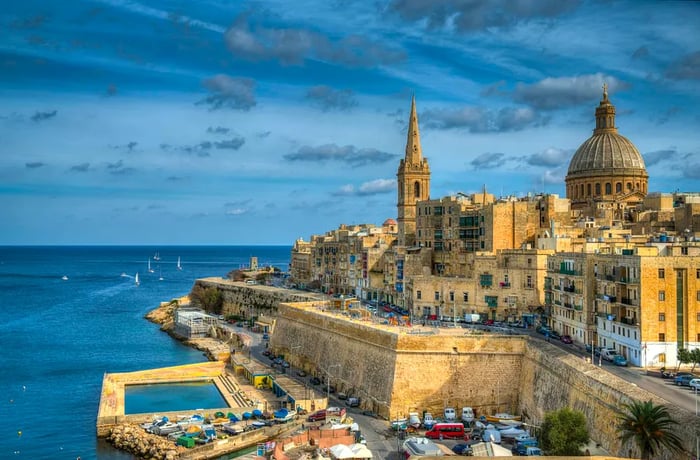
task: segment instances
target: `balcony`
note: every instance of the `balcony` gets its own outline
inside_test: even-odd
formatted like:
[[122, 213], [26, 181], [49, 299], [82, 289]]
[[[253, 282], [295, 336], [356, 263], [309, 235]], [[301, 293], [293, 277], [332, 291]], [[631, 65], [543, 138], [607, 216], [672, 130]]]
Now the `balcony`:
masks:
[[577, 311], [582, 311], [583, 309], [583, 305], [578, 305], [574, 304], [573, 309]]
[[556, 305], [557, 305], [561, 306], [562, 304], [561, 300], [555, 300], [552, 302]]
[[560, 268], [559, 273], [569, 275], [579, 276], [581, 275], [581, 271], [573, 270], [562, 268]]
[[573, 308], [573, 304], [568, 302], [564, 302], [563, 305], [566, 308], [571, 309]]
[[569, 292], [574, 293], [575, 291], [575, 286], [571, 285], [573, 286], [564, 286], [563, 289], [565, 292]]
[[634, 326], [639, 326], [639, 324], [636, 320], [635, 318], [628, 318], [624, 317], [620, 319], [620, 321], [621, 323]]
[[499, 284], [500, 288], [502, 288], [507, 289], [511, 287], [511, 284], [508, 282], [500, 282]]
[[623, 304], [639, 307], [639, 299], [634, 299], [622, 297], [620, 299], [620, 303]]
[[616, 281], [620, 283], [627, 284], [639, 284], [639, 282], [640, 282], [638, 278], [620, 277], [616, 280]]
[[617, 297], [604, 294], [600, 294], [596, 297], [600, 300], [613, 303], [617, 301]]

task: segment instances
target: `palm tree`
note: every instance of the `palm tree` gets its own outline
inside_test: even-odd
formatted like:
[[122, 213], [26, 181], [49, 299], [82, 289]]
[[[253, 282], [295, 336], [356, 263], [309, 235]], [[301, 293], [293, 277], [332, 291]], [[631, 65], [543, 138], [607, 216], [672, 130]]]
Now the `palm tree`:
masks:
[[617, 418], [619, 422], [618, 428], [619, 438], [623, 443], [632, 440], [636, 443], [640, 450], [642, 460], [649, 460], [663, 448], [679, 453], [683, 451], [681, 438], [675, 434], [674, 427], [679, 423], [670, 417], [668, 410], [665, 405], [654, 405], [651, 400], [645, 402], [635, 401], [622, 405], [626, 411], [620, 411]]

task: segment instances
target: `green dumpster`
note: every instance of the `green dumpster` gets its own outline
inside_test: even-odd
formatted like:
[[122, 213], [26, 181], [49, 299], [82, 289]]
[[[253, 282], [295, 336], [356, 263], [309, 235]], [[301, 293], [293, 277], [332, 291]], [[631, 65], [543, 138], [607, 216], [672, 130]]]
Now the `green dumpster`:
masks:
[[192, 438], [184, 436], [182, 436], [177, 439], [177, 445], [186, 447], [187, 448], [193, 448], [195, 445], [195, 440]]

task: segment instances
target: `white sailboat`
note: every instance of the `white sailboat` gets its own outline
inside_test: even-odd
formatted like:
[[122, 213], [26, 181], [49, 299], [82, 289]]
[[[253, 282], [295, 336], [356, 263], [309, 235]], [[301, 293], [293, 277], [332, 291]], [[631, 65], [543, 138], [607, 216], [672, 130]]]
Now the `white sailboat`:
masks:
[[153, 257], [154, 260], [158, 261], [160, 260], [160, 256], [159, 252], [156, 252], [154, 256]]
[[182, 270], [181, 261], [181, 259], [179, 255], [178, 257], [177, 266], [177, 270]]
[[134, 279], [137, 286], [140, 285], [139, 276], [138, 272], [137, 272]]
[[163, 281], [165, 279], [162, 276], [162, 271], [159, 266], [159, 281]]
[[148, 260], [148, 272], [150, 273], [154, 273], [154, 271], [151, 267], [150, 258]]

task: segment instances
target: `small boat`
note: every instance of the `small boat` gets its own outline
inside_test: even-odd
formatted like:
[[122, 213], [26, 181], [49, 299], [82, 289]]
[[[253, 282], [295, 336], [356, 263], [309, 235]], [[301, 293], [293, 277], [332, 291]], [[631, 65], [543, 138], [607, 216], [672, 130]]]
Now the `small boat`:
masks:
[[181, 262], [181, 258], [178, 256], [177, 266], [177, 270], [182, 270]]
[[156, 252], [153, 257], [153, 260], [159, 261], [161, 259], [159, 253], [160, 252]]
[[139, 276], [138, 271], [135, 275], [134, 279], [135, 283], [136, 286], [140, 285]]
[[126, 272], [121, 272], [123, 273], [119, 276], [123, 277], [127, 277], [130, 276], [125, 273]]
[[181, 427], [177, 424], [172, 422], [167, 422], [163, 424], [156, 427], [151, 430], [151, 433], [159, 435], [166, 435], [178, 431], [182, 431]]
[[165, 279], [162, 276], [162, 271], [159, 267], [159, 281], [163, 281]]
[[154, 273], [154, 271], [151, 267], [151, 261], [149, 257], [148, 262], [148, 272], [150, 273]]
[[486, 415], [485, 418], [486, 421], [494, 423], [501, 423], [504, 421], [520, 421], [522, 417], [506, 413], [497, 413], [493, 415]]
[[436, 422], [431, 413], [425, 413], [424, 416], [423, 424], [424, 428], [429, 430], [430, 429], [434, 426]]
[[241, 433], [245, 431], [245, 426], [239, 423], [234, 422], [230, 422], [232, 423], [225, 424], [221, 426], [222, 431], [232, 435], [236, 435]]
[[195, 414], [188, 416], [179, 416], [177, 422], [180, 426], [184, 427], [192, 425], [200, 425], [204, 423], [204, 417], [199, 414]]
[[408, 425], [416, 429], [421, 427], [421, 421], [418, 413], [416, 412], [410, 412], [409, 414], [409, 418]]
[[69, 279], [66, 275], [63, 275], [61, 279], [65, 281]]
[[406, 430], [408, 423], [407, 419], [405, 417], [401, 417], [391, 421], [391, 426], [392, 430]]

